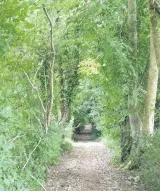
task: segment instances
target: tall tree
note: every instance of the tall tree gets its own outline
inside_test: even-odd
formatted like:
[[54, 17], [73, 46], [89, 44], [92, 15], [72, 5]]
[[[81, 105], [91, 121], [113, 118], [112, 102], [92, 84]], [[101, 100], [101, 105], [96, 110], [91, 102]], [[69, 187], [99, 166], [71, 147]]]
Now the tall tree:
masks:
[[147, 134], [151, 134], [151, 136], [154, 132], [154, 126], [155, 106], [156, 100], [158, 81], [158, 65], [160, 65], [160, 54], [159, 47], [160, 49], [160, 44], [159, 37], [160, 39], [160, 34], [158, 30], [158, 24], [160, 20], [159, 12], [160, 10], [160, 2], [159, 0], [155, 1], [153, 0], [149, 0], [150, 22], [150, 64], [149, 69], [148, 82], [146, 99], [144, 113], [143, 125], [144, 131]]
[[[133, 76], [132, 83], [132, 87], [129, 94], [129, 102], [128, 106], [129, 112], [129, 122], [131, 130], [132, 144], [132, 150], [131, 148], [132, 153], [135, 153], [137, 150], [138, 143], [139, 137], [140, 132], [142, 128], [142, 125], [141, 120], [138, 113], [138, 103], [137, 94], [135, 94], [133, 93], [137, 91], [137, 81], [136, 76]], [[137, 15], [136, 4], [136, 0], [128, 0], [128, 16], [129, 38], [129, 42], [131, 49], [131, 56], [130, 54], [131, 60], [131, 64], [133, 65], [133, 69], [135, 67], [137, 60]]]
[[45, 129], [47, 134], [48, 130], [48, 129], [51, 124], [52, 116], [53, 104], [54, 94], [53, 90], [54, 86], [53, 82], [54, 76], [54, 65], [55, 53], [53, 43], [53, 26], [52, 21], [48, 14], [48, 13], [44, 5], [43, 6], [43, 10], [48, 20], [50, 27], [50, 58], [49, 75], [49, 92], [47, 102], [45, 116]]
[[[136, 4], [136, 0], [128, 0], [128, 16], [129, 34], [129, 41], [131, 48], [132, 52], [131, 54], [131, 58], [133, 66], [136, 64], [137, 54], [137, 21]], [[138, 113], [137, 98], [134, 98], [135, 103], [131, 102], [133, 104], [129, 104], [129, 118], [131, 129], [131, 130], [132, 135], [133, 141], [136, 136], [141, 128], [141, 124], [140, 119]], [[131, 98], [133, 95], [135, 94], [131, 93]], [[133, 89], [132, 93], [134, 91]]]

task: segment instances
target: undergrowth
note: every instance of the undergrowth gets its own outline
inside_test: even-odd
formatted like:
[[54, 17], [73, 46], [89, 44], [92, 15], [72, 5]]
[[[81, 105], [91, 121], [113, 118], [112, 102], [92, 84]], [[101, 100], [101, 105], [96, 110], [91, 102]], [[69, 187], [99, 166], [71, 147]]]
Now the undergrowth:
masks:
[[158, 131], [155, 135], [146, 139], [146, 147], [143, 154], [142, 155], [140, 161], [140, 170], [141, 180], [143, 188], [142, 190], [155, 191], [159, 191], [160, 189], [160, 138], [160, 131]]
[[[143, 139], [145, 143], [143, 145], [143, 149], [140, 156], [138, 157], [133, 157], [131, 158], [136, 159], [138, 158], [138, 169], [132, 171], [136, 171], [136, 175], [140, 175], [140, 187], [142, 190], [153, 191], [159, 191], [160, 189], [160, 138], [160, 131], [157, 131], [154, 136], [150, 137], [144, 138]], [[102, 141], [105, 145], [106, 146], [112, 150], [113, 154], [113, 162], [120, 163], [121, 154], [120, 141], [119, 132], [119, 128], [115, 129], [106, 130], [103, 133]]]
[[[2, 131], [0, 137], [0, 190], [14, 191], [18, 190], [44, 190], [44, 186], [47, 166], [55, 164], [59, 162], [62, 152], [62, 143], [66, 150], [71, 150], [72, 146], [67, 143], [63, 143], [61, 130], [59, 128], [57, 123], [52, 123], [52, 124], [47, 135], [35, 128], [25, 125], [23, 132], [15, 133], [18, 131], [11, 132], [11, 127], [8, 123], [8, 131], [10, 131], [10, 134]], [[66, 128], [71, 129], [72, 123]], [[1, 130], [4, 130], [4, 127], [1, 126]]]
[[120, 142], [120, 130], [119, 128], [115, 128], [113, 129], [105, 129], [107, 130], [103, 131], [102, 138], [103, 139], [101, 139], [105, 146], [111, 149], [113, 157], [113, 162], [119, 162], [120, 160], [121, 153]]

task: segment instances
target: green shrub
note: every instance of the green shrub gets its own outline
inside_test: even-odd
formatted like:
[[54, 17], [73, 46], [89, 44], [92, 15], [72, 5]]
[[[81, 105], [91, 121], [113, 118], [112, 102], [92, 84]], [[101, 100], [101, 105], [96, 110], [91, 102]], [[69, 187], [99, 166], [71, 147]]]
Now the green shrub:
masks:
[[112, 151], [113, 155], [113, 161], [120, 161], [121, 152], [120, 143], [120, 129], [118, 128], [113, 128], [111, 129], [105, 129], [105, 131], [103, 131], [102, 136], [102, 142], [103, 142], [105, 146], [109, 147]]
[[[55, 164], [59, 162], [61, 153], [61, 146], [62, 138], [58, 127], [55, 122], [51, 126], [47, 135], [45, 135], [42, 131], [40, 132], [38, 128], [32, 127], [27, 126], [27, 124], [23, 123], [23, 132], [17, 137], [16, 129], [12, 129], [14, 124], [8, 124], [7, 130], [8, 130], [8, 135], [2, 131], [0, 137], [0, 190], [43, 190], [42, 186], [45, 180], [46, 173], [46, 169], [49, 164]], [[5, 131], [5, 128], [1, 120], [1, 129]], [[18, 127], [17, 130], [18, 133]]]
[[61, 147], [62, 151], [66, 151], [70, 152], [71, 151], [73, 147], [72, 146], [72, 142], [71, 140], [73, 135], [74, 127], [73, 128], [74, 121], [74, 117], [71, 117], [70, 121], [68, 122], [64, 125], [62, 125], [61, 130], [63, 131], [60, 131], [64, 134], [62, 136], [62, 140]]
[[18, 157], [14, 156], [13, 149], [15, 146], [15, 144], [7, 138], [2, 135], [0, 135], [0, 173], [0, 190], [22, 190], [26, 189], [26, 184], [25, 180], [22, 179], [21, 174], [19, 170]]
[[62, 150], [64, 151], [71, 152], [73, 147], [72, 144], [71, 140], [67, 139], [65, 139], [62, 144]]
[[74, 117], [72, 117], [68, 123], [64, 125], [61, 129], [63, 129], [62, 133], [63, 131], [63, 136], [66, 138], [71, 139], [73, 134], [74, 128], [73, 127], [74, 121]]
[[57, 164], [60, 159], [61, 151], [62, 133], [61, 135], [59, 128], [58, 130], [58, 125], [56, 123], [52, 123], [51, 128], [50, 126], [49, 131], [47, 135], [44, 135], [40, 144], [38, 147], [37, 152], [34, 156], [40, 158], [41, 162], [45, 163], [46, 164]]
[[146, 146], [145, 151], [141, 157], [140, 166], [142, 183], [144, 188], [143, 190], [160, 190], [160, 131], [159, 131], [152, 137], [147, 138], [146, 142]]

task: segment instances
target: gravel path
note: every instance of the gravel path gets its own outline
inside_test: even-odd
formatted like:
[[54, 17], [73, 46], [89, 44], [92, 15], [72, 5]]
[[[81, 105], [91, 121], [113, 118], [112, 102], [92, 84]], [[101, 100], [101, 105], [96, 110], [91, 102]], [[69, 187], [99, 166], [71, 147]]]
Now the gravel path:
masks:
[[129, 175], [127, 177], [127, 174], [119, 171], [112, 165], [111, 160], [111, 151], [105, 148], [103, 144], [99, 142], [73, 142], [73, 151], [70, 153], [66, 153], [63, 155], [62, 162], [58, 165], [49, 167], [47, 176], [47, 180], [46, 189], [50, 191], [107, 191], [124, 190], [133, 191], [137, 189], [135, 183], [131, 183], [128, 179]]

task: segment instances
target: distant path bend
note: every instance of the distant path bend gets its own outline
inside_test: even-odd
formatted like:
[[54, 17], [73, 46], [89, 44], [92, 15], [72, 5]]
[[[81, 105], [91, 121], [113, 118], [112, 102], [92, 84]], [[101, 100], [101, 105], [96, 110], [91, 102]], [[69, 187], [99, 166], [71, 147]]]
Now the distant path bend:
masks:
[[125, 190], [132, 191], [136, 190], [136, 186], [131, 184], [128, 180], [128, 176], [124, 173], [116, 170], [114, 166], [112, 165], [111, 160], [111, 154], [110, 150], [105, 148], [103, 144], [99, 142], [74, 142], [73, 145], [73, 151], [70, 153], [65, 153], [62, 158], [62, 162], [58, 165], [49, 167], [48, 172], [46, 188], [49, 191], [106, 191]]

